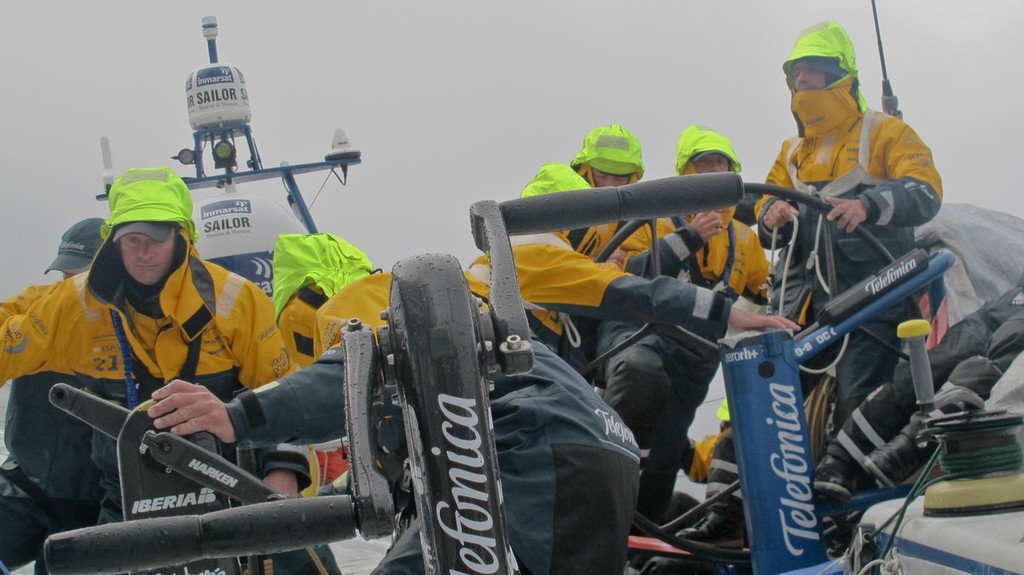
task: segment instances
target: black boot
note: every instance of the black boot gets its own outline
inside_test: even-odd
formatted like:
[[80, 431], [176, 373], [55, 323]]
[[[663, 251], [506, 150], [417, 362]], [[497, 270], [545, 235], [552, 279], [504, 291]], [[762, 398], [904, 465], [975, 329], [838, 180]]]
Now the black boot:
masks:
[[894, 488], [915, 472], [923, 463], [920, 449], [916, 438], [918, 433], [924, 424], [925, 417], [919, 413], [915, 413], [910, 423], [906, 426], [890, 441], [866, 455], [863, 461], [863, 466], [878, 480], [880, 484], [888, 488]]
[[695, 526], [680, 531], [677, 535], [682, 538], [694, 541], [712, 544], [722, 547], [742, 548], [744, 544], [745, 528], [742, 519], [716, 511], [712, 509]]
[[849, 502], [855, 489], [855, 479], [859, 472], [857, 465], [850, 460], [845, 452], [841, 454], [826, 453], [815, 469], [813, 489], [819, 496], [843, 503]]

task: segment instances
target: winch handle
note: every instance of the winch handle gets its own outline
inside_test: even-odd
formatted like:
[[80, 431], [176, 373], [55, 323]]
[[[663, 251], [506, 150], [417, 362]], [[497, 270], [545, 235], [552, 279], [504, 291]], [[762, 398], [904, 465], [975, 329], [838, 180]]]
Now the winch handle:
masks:
[[928, 414], [934, 409], [934, 388], [930, 364], [926, 349], [926, 340], [931, 331], [931, 326], [925, 319], [915, 319], [901, 322], [897, 329], [898, 337], [906, 341], [909, 349], [911, 375], [918, 404], [921, 413]]

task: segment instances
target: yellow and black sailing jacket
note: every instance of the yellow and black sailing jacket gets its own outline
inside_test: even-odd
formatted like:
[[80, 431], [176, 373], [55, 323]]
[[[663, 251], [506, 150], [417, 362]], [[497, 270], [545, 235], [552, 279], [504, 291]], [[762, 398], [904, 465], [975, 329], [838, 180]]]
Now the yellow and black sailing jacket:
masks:
[[[557, 314], [564, 313], [596, 319], [609, 319], [643, 323], [649, 322], [682, 325], [715, 339], [723, 335], [731, 304], [724, 297], [709, 290], [682, 282], [672, 277], [644, 278], [625, 272], [611, 264], [598, 264], [588, 257], [575, 251], [557, 234], [513, 237], [513, 247], [522, 298], [532, 312], [528, 317], [539, 339], [550, 345], [561, 337], [564, 327]], [[489, 266], [485, 256], [480, 256], [467, 271], [471, 291], [486, 299], [489, 288]], [[642, 262], [642, 256], [634, 256], [631, 261]]]
[[110, 311], [117, 311], [123, 325], [125, 338], [138, 360], [155, 380], [170, 381], [182, 371], [190, 341], [201, 340], [194, 378], [226, 400], [239, 385], [254, 388], [293, 369], [280, 332], [275, 325], [272, 301], [255, 285], [217, 265], [200, 260], [190, 243], [184, 263], [171, 272], [160, 295], [160, 306], [166, 315], [158, 320], [134, 311], [110, 278], [118, 274], [102, 258], [104, 248], [117, 249], [107, 241], [90, 272], [57, 284], [53, 291], [30, 306], [25, 314], [8, 317], [2, 325], [5, 342], [0, 358], [0, 381], [43, 370], [73, 372], [102, 397], [122, 404], [126, 398], [124, 360]]
[[317, 312], [320, 306], [326, 303], [328, 299], [320, 288], [313, 284], [309, 284], [300, 288], [289, 300], [285, 305], [278, 318], [278, 325], [292, 361], [299, 367], [305, 367], [311, 364], [316, 360], [315, 345], [315, 324]]
[[[98, 396], [125, 406], [127, 397], [125, 359], [133, 357], [132, 379], [138, 383], [139, 401], [147, 399], [153, 388], [180, 376], [191, 346], [198, 350], [192, 381], [208, 388], [226, 402], [240, 389], [257, 387], [294, 370], [274, 317], [273, 303], [258, 286], [215, 264], [201, 260], [187, 238], [185, 260], [170, 273], [158, 298], [165, 317], [155, 319], [135, 311], [125, 299], [120, 279], [125, 273], [122, 262], [113, 254], [117, 248], [109, 238], [99, 251], [90, 271], [58, 283], [51, 293], [32, 304], [24, 314], [8, 317], [3, 323], [4, 347], [0, 355], [0, 382], [41, 371], [73, 372], [84, 385]], [[283, 467], [304, 476], [308, 473], [305, 457], [285, 447], [263, 455], [263, 471]], [[112, 442], [96, 434], [93, 443], [93, 459], [101, 469], [115, 473], [117, 463]], [[129, 350], [123, 351], [111, 312], [116, 312]]]
[[[854, 94], [852, 77], [848, 77], [823, 90], [800, 91], [793, 95], [793, 109], [801, 136], [785, 141], [766, 179], [767, 183], [828, 197], [862, 198], [869, 218], [862, 226], [877, 237], [894, 257], [902, 256], [914, 246], [913, 227], [927, 222], [938, 212], [942, 197], [942, 184], [930, 150], [912, 128], [899, 119], [869, 110], [862, 111]], [[819, 293], [812, 305], [823, 305], [827, 299], [815, 276], [805, 273], [805, 265], [815, 244], [816, 235], [824, 236], [822, 226], [828, 226], [837, 273], [836, 288], [841, 292], [879, 269], [883, 262], [862, 240], [839, 229], [833, 222], [819, 221], [819, 213], [801, 204], [796, 240], [792, 238], [794, 227], [792, 222], [778, 230], [776, 246], [794, 250], [788, 281], [785, 314], [795, 317], [810, 302], [810, 293]], [[761, 222], [767, 205], [778, 200], [767, 195], [755, 206]], [[761, 225], [759, 230], [762, 246], [771, 248], [772, 232]], [[807, 281], [813, 286], [806, 298], [798, 302], [793, 300]], [[789, 252], [782, 252], [779, 257], [782, 262]]]
[[[766, 303], [769, 264], [757, 235], [749, 226], [732, 218], [735, 209], [729, 209], [723, 216], [724, 229], [701, 244], [695, 233], [688, 236], [678, 233], [685, 223], [681, 218], [663, 218], [658, 220], [658, 236], [663, 239], [662, 249], [667, 246], [673, 252], [671, 257], [661, 256], [660, 261], [678, 278], [715, 291], [722, 291], [732, 299], [742, 296], [758, 304]], [[627, 270], [636, 270], [634, 264], [627, 264]], [[644, 274], [648, 271], [645, 266], [639, 273]], [[694, 273], [694, 269], [699, 269], [699, 273]]]

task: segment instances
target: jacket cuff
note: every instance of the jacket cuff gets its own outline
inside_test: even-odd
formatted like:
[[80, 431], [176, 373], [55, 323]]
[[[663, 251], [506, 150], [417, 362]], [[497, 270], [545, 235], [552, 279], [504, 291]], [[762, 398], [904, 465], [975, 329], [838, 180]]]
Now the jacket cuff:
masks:
[[266, 423], [266, 416], [256, 394], [251, 390], [245, 390], [237, 396], [237, 400], [242, 406], [245, 417], [250, 428], [262, 426]]
[[778, 197], [772, 197], [765, 201], [756, 217], [757, 223], [759, 227], [763, 228], [764, 226], [763, 221], [764, 217], [771, 205], [780, 200]]
[[306, 448], [288, 444], [279, 444], [276, 449], [260, 450], [259, 469], [263, 476], [276, 469], [283, 469], [291, 471], [296, 475], [298, 486], [298, 491], [302, 491], [313, 482], [309, 470], [309, 461]]
[[732, 303], [733, 303], [731, 299], [726, 297], [722, 292], [714, 292], [715, 299], [712, 305], [710, 319], [714, 321], [724, 321], [727, 323], [731, 311]]
[[878, 221], [881, 214], [881, 210], [873, 198], [868, 195], [862, 195], [858, 197], [864, 206], [866, 214], [866, 218], [865, 222], [869, 224], [874, 224]]
[[675, 232], [682, 240], [691, 254], [697, 252], [705, 243], [697, 232], [693, 229], [689, 227], [682, 227]]

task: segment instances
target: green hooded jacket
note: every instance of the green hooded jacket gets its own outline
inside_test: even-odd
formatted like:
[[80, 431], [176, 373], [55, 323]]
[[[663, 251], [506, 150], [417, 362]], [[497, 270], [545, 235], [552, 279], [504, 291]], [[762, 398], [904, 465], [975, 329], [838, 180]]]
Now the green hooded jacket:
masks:
[[522, 192], [520, 197], [528, 197], [563, 191], [586, 189], [591, 188], [590, 184], [568, 165], [557, 163], [547, 163], [542, 165], [535, 177], [529, 182]]
[[126, 171], [114, 182], [109, 191], [108, 199], [111, 215], [101, 227], [101, 236], [106, 239], [113, 229], [124, 223], [145, 221], [178, 223], [187, 233], [193, 244], [197, 241], [198, 236], [192, 217], [193, 206], [190, 191], [185, 183], [177, 174], [167, 167], [156, 167], [152, 168], [133, 168]]
[[823, 21], [806, 28], [799, 35], [790, 54], [784, 62], [783, 67], [789, 89], [794, 91], [794, 83], [792, 75], [792, 66], [795, 61], [807, 57], [827, 57], [837, 59], [841, 69], [854, 78], [858, 85], [857, 91], [859, 104], [862, 112], [867, 109], [866, 101], [859, 88], [859, 78], [856, 62], [855, 49], [845, 30], [837, 23], [833, 21]]
[[644, 169], [641, 146], [638, 139], [629, 131], [616, 124], [596, 128], [589, 132], [584, 141], [583, 146], [571, 163], [572, 168], [578, 170], [581, 165], [587, 164], [600, 171], [608, 174], [621, 175], [636, 174], [638, 180], [643, 177]]
[[715, 152], [723, 154], [730, 159], [732, 171], [737, 173], [741, 171], [741, 165], [729, 139], [723, 135], [707, 127], [694, 124], [687, 127], [681, 134], [677, 144], [677, 159], [675, 168], [677, 175], [682, 175], [686, 165], [690, 160], [699, 154], [707, 152]]
[[292, 295], [305, 285], [314, 284], [329, 298], [353, 281], [369, 274], [373, 271], [372, 263], [364, 252], [340, 237], [327, 233], [309, 234], [280, 234], [276, 242], [273, 259], [275, 319], [279, 316]]

